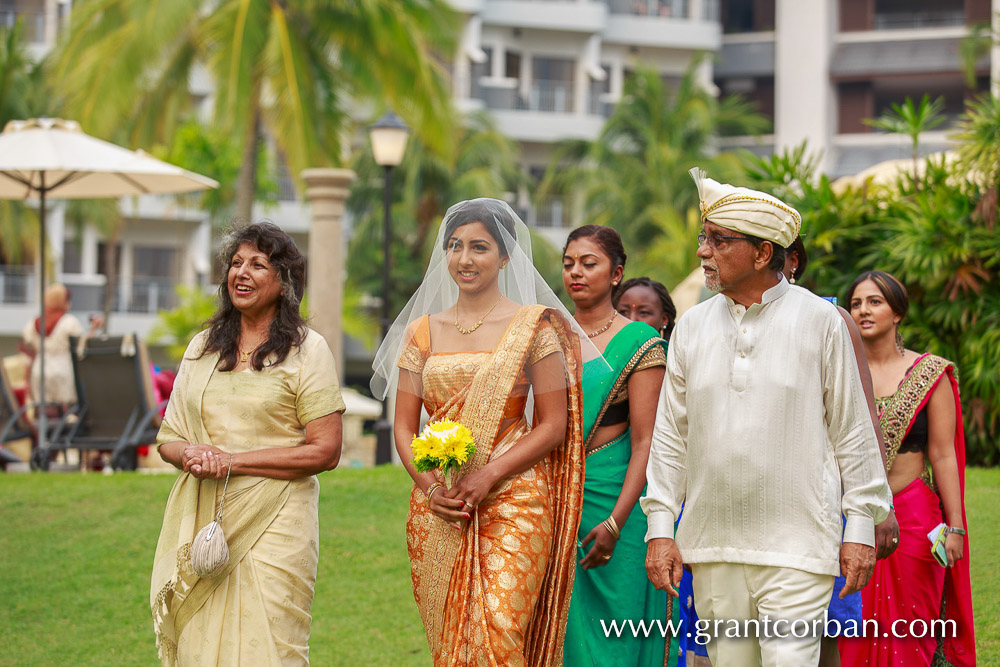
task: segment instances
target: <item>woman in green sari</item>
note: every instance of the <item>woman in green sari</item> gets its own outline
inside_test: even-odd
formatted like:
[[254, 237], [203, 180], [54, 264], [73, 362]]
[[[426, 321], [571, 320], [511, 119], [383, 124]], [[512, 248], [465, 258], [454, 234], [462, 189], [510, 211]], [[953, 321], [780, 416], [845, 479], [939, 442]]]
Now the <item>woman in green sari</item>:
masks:
[[[575, 303], [575, 318], [611, 366], [611, 372], [589, 378], [584, 368], [583, 433], [586, 464], [583, 509], [579, 532], [578, 563], [569, 614], [564, 653], [564, 665], [675, 665], [676, 639], [668, 649], [666, 645], [667, 622], [676, 619], [677, 609], [668, 605], [666, 593], [654, 589], [644, 572], [646, 519], [637, 502], [646, 485], [645, 473], [660, 387], [664, 373], [666, 342], [646, 322], [631, 322], [613, 309], [612, 294], [622, 278], [626, 257], [619, 234], [609, 227], [588, 225], [570, 232], [563, 257], [563, 280], [568, 293]], [[610, 628], [612, 620], [625, 626], [620, 634]], [[646, 637], [640, 623], [652, 628]]]

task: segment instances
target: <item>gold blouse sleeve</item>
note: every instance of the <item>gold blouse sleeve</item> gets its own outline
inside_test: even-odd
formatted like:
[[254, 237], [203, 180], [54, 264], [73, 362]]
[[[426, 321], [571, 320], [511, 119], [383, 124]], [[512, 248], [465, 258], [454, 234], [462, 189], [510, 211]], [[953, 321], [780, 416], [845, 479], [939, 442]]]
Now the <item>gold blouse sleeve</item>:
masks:
[[666, 367], [666, 354], [662, 345], [654, 345], [643, 357], [639, 362], [633, 372], [635, 372], [654, 367]]
[[397, 365], [400, 368], [420, 375], [429, 352], [429, 317], [425, 316], [411, 325], [413, 332], [410, 336], [400, 355]]
[[325, 340], [319, 334], [311, 334], [301, 348], [301, 360], [300, 379], [296, 399], [296, 411], [300, 424], [305, 425], [315, 419], [337, 412], [343, 413], [346, 409], [340, 390], [335, 360]]
[[534, 335], [528, 354], [527, 364], [532, 365], [548, 355], [558, 352], [562, 352], [562, 347], [557, 334], [552, 325], [548, 320], [543, 318], [539, 323]]

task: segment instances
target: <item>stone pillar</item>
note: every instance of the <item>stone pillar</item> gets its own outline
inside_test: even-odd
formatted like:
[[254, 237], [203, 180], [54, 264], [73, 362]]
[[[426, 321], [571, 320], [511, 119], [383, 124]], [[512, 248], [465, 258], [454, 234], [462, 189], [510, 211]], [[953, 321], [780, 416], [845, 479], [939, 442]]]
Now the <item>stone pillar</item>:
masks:
[[836, 94], [829, 73], [838, 4], [829, 0], [805, 3], [795, 0], [777, 0], [775, 4], [775, 152], [792, 148], [807, 140], [809, 152], [823, 151], [817, 173], [826, 172], [833, 164], [834, 158], [831, 146], [836, 120]]
[[306, 185], [306, 197], [311, 207], [308, 255], [308, 296], [310, 312], [310, 326], [324, 336], [333, 353], [341, 380], [344, 373], [343, 347], [341, 322], [343, 305], [344, 249], [343, 218], [350, 185], [355, 179], [355, 173], [349, 169], [316, 168], [304, 170], [301, 175]]

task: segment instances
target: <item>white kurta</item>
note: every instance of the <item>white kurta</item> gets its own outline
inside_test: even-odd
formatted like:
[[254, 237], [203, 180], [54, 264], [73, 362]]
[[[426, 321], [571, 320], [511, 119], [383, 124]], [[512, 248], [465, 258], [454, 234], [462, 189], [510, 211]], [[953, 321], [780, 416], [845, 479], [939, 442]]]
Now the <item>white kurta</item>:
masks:
[[647, 472], [648, 489], [640, 504], [648, 517], [647, 539], [674, 536], [674, 522], [684, 502], [686, 506], [675, 538], [686, 563], [729, 562], [794, 568], [819, 574], [839, 574], [839, 549], [842, 533], [841, 511], [848, 519], [842, 540], [874, 546], [874, 525], [887, 517], [891, 497], [847, 328], [833, 304], [783, 280], [748, 309], [720, 294], [688, 311], [678, 322], [670, 343]]

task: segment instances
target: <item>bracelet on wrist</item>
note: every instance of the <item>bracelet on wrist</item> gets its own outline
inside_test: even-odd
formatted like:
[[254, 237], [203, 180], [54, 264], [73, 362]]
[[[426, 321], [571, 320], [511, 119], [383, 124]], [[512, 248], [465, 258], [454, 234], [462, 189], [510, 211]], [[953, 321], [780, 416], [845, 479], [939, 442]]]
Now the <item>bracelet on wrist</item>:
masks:
[[948, 534], [956, 534], [964, 536], [968, 532], [963, 528], [957, 527], [947, 526], [946, 530], [947, 530]]
[[609, 516], [608, 518], [603, 521], [601, 525], [603, 525], [612, 535], [616, 540], [620, 540], [621, 536], [620, 530], [613, 516]]
[[443, 487], [443, 484], [439, 482], [435, 482], [430, 485], [424, 492], [428, 503], [429, 503], [433, 494], [441, 488]]

